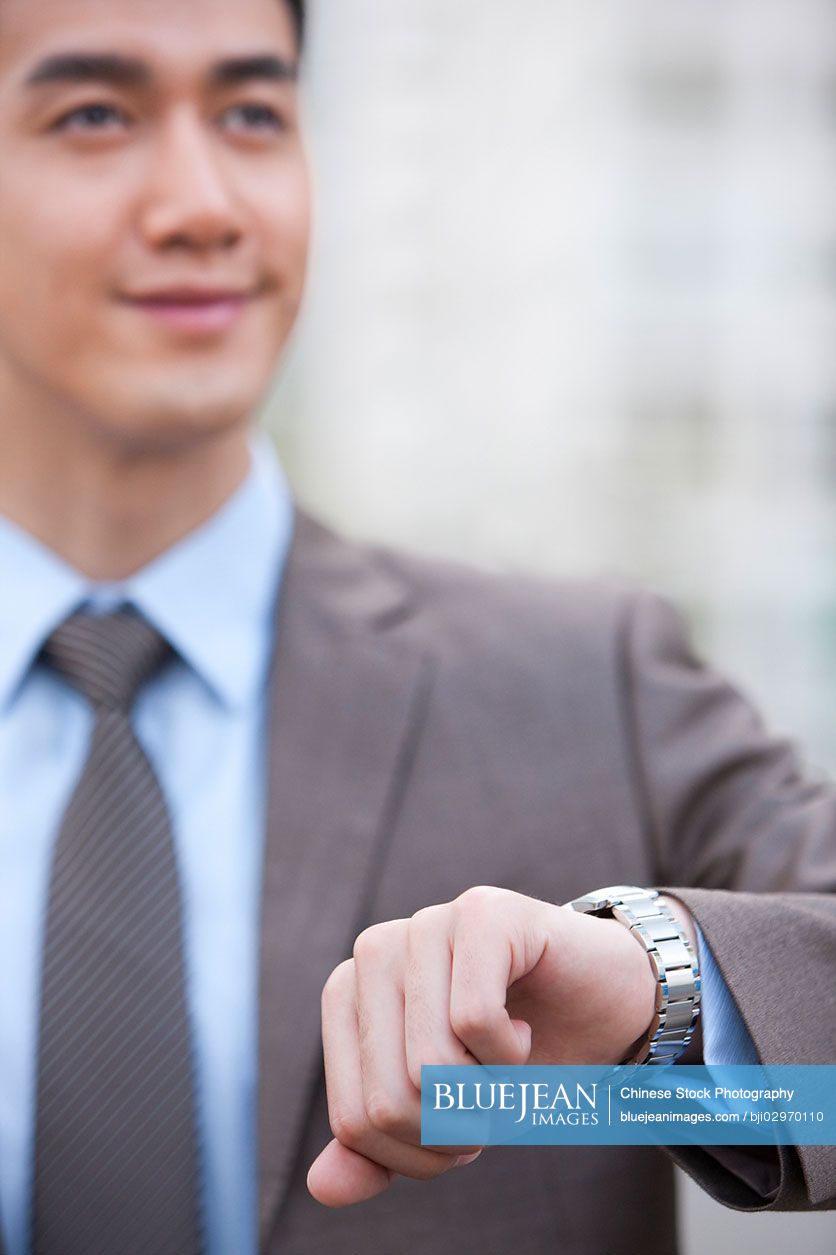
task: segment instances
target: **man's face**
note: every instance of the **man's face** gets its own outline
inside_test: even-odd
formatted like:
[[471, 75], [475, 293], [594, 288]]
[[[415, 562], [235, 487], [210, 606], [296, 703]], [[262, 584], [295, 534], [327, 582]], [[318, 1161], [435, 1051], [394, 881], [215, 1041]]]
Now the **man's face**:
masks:
[[295, 318], [303, 286], [309, 229], [309, 182], [298, 126], [296, 87], [291, 74], [298, 58], [292, 19], [283, 0], [0, 0], [0, 401], [66, 416], [127, 447], [180, 442], [242, 421], [259, 404]]

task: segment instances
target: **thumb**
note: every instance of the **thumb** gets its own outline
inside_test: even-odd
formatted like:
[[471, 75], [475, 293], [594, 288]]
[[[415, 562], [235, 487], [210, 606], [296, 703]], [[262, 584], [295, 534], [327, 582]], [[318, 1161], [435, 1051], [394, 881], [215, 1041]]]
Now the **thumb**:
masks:
[[307, 1187], [314, 1199], [326, 1206], [336, 1208], [368, 1200], [387, 1189], [395, 1174], [343, 1145], [335, 1139], [327, 1145], [314, 1162], [308, 1172]]

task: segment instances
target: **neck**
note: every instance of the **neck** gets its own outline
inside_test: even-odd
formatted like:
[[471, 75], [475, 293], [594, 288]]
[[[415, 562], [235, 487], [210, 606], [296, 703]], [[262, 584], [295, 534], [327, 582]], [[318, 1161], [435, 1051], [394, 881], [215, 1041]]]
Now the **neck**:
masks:
[[0, 512], [78, 570], [93, 580], [115, 581], [127, 578], [207, 520], [234, 492], [246, 476], [249, 464], [246, 429], [239, 427], [165, 449], [140, 447], [136, 442], [127, 447], [105, 440], [62, 440], [54, 431], [40, 433], [34, 424], [14, 426], [4, 414], [0, 434]]

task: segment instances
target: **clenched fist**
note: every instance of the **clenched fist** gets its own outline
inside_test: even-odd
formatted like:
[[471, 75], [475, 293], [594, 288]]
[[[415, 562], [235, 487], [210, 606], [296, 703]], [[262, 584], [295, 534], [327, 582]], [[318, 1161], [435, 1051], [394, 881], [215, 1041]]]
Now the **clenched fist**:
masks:
[[[334, 1138], [314, 1162], [308, 1176], [308, 1189], [321, 1204], [341, 1206], [371, 1198], [389, 1185], [394, 1173], [427, 1180], [478, 1154], [478, 1147], [427, 1148], [420, 1145], [420, 1086], [422, 1065], [616, 1064], [648, 1030], [655, 1008], [655, 980], [645, 951], [619, 922], [593, 917], [500, 888], [480, 887], [468, 890], [451, 903], [427, 907], [411, 917], [371, 926], [357, 938], [352, 958], [334, 969], [322, 996], [323, 1041], [329, 1116]], [[696, 942], [690, 915], [682, 904], [666, 898], [667, 904]]]

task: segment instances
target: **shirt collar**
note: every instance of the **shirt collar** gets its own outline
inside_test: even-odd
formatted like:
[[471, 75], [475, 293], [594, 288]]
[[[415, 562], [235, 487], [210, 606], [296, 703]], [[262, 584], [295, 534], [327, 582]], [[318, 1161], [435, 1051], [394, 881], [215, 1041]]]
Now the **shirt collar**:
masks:
[[0, 584], [12, 593], [0, 618], [0, 711], [13, 699], [21, 682], [47, 635], [81, 603], [88, 600], [97, 610], [129, 601], [162, 633], [223, 704], [238, 708], [253, 700], [263, 689], [271, 658], [274, 611], [280, 577], [292, 534], [293, 510], [288, 486], [267, 436], [257, 434], [251, 442], [251, 467], [245, 482], [209, 520], [128, 579], [115, 585], [93, 584], [28, 535], [0, 517]]
[[75, 608], [84, 595], [85, 581], [82, 576], [27, 533], [0, 515], [0, 586], [4, 591], [0, 622], [0, 713], [8, 707], [46, 638]]

